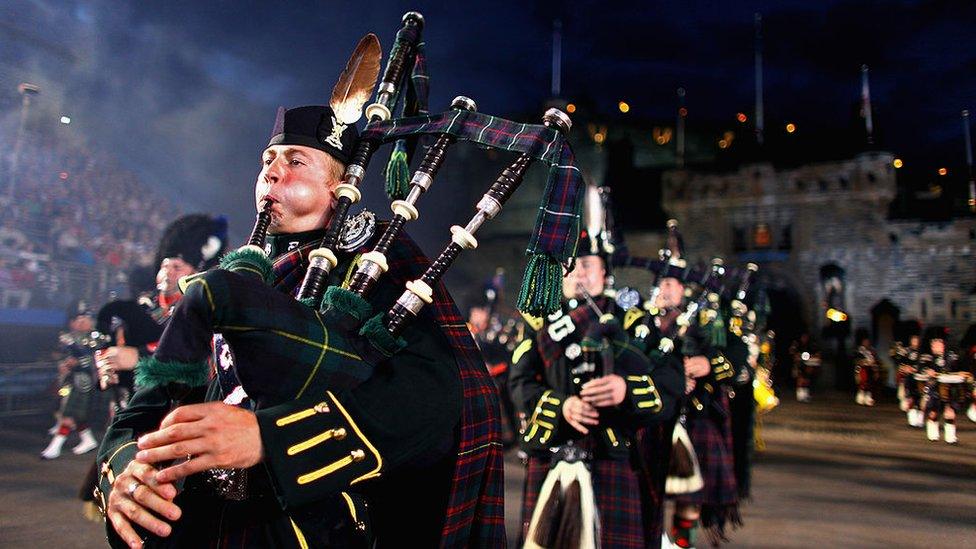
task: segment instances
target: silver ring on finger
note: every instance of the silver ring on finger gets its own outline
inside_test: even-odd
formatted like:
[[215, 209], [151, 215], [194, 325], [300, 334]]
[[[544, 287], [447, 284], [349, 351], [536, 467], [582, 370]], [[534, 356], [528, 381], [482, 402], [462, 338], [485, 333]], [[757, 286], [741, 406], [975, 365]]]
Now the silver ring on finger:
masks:
[[132, 481], [128, 486], [126, 489], [126, 492], [131, 499], [134, 495], [135, 491], [137, 490], [140, 485], [141, 484], [137, 481]]

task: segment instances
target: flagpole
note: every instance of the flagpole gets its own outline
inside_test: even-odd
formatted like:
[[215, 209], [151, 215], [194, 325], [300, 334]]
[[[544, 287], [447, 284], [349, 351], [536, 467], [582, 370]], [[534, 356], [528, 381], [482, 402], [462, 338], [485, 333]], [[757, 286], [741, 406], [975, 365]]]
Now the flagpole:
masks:
[[561, 91], [561, 33], [562, 25], [561, 20], [557, 19], [553, 21], [553, 28], [552, 39], [553, 43], [552, 56], [552, 71], [551, 94], [553, 98], [559, 98]]
[[687, 110], [684, 103], [685, 91], [684, 87], [679, 87], [676, 92], [678, 99], [679, 109], [678, 107], [677, 128], [676, 151], [676, 164], [678, 168], [684, 168], [685, 162], [685, 118], [687, 114]]
[[973, 169], [973, 158], [968, 109], [961, 112], [963, 124], [969, 184], [969, 191], [968, 204], [970, 211], [976, 212], [976, 176]]
[[763, 145], [764, 119], [763, 90], [762, 42], [762, 15], [758, 12], [754, 14], [755, 33], [755, 125], [756, 138], [759, 145]]
[[861, 68], [862, 78], [862, 88], [861, 92], [862, 98], [862, 115], [865, 120], [865, 127], [867, 135], [867, 145], [874, 145], [873, 132], [873, 123], [870, 97], [869, 78], [869, 69], [866, 64], [862, 64]]

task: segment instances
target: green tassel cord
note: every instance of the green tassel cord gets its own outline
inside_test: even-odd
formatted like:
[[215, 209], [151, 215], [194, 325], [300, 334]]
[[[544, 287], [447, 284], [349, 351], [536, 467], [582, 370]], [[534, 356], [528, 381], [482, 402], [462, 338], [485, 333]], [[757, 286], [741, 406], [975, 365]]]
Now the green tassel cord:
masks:
[[389, 357], [407, 345], [405, 341], [402, 337], [394, 338], [383, 323], [383, 314], [379, 313], [367, 320], [361, 328], [359, 333], [369, 341], [372, 346], [384, 356]]
[[369, 317], [373, 312], [373, 307], [363, 298], [349, 290], [335, 286], [332, 286], [327, 289], [322, 301], [320, 312], [324, 313], [329, 310], [336, 310], [352, 316], [361, 322]]
[[563, 272], [561, 263], [551, 256], [542, 254], [532, 254], [529, 258], [519, 293], [517, 307], [522, 311], [535, 316], [547, 315], [557, 310], [561, 301]]
[[220, 261], [220, 268], [226, 270], [246, 275], [259, 276], [265, 283], [270, 283], [273, 267], [269, 258], [264, 254], [253, 249], [243, 248], [231, 252], [225, 255]]
[[727, 331], [725, 322], [720, 315], [709, 323], [709, 334], [710, 344], [714, 347], [719, 348], [723, 348], [727, 345], [726, 334]]
[[407, 151], [406, 153], [406, 141], [401, 139], [396, 142], [387, 165], [385, 174], [386, 184], [385, 189], [388, 196], [391, 200], [397, 200], [405, 198], [408, 192], [410, 176]]
[[141, 358], [137, 364], [135, 372], [135, 384], [140, 388], [148, 388], [167, 385], [171, 383], [178, 383], [193, 387], [207, 385], [209, 378], [209, 363], [205, 361], [195, 362], [161, 361], [152, 356]]

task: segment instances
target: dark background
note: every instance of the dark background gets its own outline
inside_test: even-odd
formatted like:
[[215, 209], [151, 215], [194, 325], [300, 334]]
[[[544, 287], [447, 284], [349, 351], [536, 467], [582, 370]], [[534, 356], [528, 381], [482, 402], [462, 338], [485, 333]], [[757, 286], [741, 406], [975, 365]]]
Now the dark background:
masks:
[[[477, 99], [481, 111], [531, 121], [550, 95], [552, 24], [558, 18], [563, 24], [562, 97], [579, 104], [579, 118], [635, 124], [674, 120], [676, 87], [687, 88], [688, 129], [735, 127], [737, 111], [753, 116], [754, 12], [763, 13], [767, 154], [789, 162], [841, 156], [860, 146], [860, 65], [869, 64], [877, 146], [894, 152], [906, 161], [901, 176], [922, 190], [934, 180], [937, 167], [948, 166], [953, 184], [965, 185], [961, 109], [976, 106], [976, 3], [959, 1], [591, 2], [265, 2], [249, 1], [134, 3], [93, 0], [15, 0], [0, 6], [0, 58], [9, 66], [64, 87], [61, 110], [73, 118], [68, 131], [109, 151], [188, 211], [228, 213], [234, 234], [243, 234], [252, 222], [251, 188], [277, 106], [324, 102], [357, 39], [367, 32], [377, 32], [386, 52], [404, 11], [416, 8], [426, 16], [425, 36], [431, 77], [431, 109], [446, 108], [453, 96], [463, 93]], [[15, 82], [4, 82], [0, 94], [0, 121], [10, 129], [20, 105]], [[434, 206], [452, 201], [447, 185], [429, 199]], [[782, 130], [788, 120], [799, 129], [790, 137]], [[622, 99], [632, 107], [626, 115], [616, 109]], [[374, 204], [382, 204], [380, 193], [372, 193]]]

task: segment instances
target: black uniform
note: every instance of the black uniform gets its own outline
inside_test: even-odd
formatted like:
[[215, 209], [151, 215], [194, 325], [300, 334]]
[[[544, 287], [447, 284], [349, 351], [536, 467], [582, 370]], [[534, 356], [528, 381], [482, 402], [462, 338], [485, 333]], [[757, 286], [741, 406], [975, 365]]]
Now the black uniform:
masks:
[[[661, 539], [648, 530], [646, 511], [656, 496], [647, 489], [651, 472], [637, 446], [638, 432], [644, 427], [672, 419], [683, 388], [683, 375], [673, 362], [652, 363], [626, 334], [619, 338], [600, 356], [591, 355], [587, 349], [600, 325], [594, 310], [574, 300], [546, 319], [530, 319], [530, 330], [515, 351], [510, 381], [515, 407], [529, 418], [520, 441], [528, 456], [523, 506], [522, 535], [526, 535], [542, 484], [560, 452], [570, 446], [582, 449], [589, 461], [603, 547], [642, 547]], [[599, 408], [599, 426], [588, 426], [589, 434], [584, 436], [565, 421], [561, 409], [567, 398], [576, 395], [587, 381], [611, 373], [619, 375], [627, 382], [627, 395], [623, 403], [614, 408]], [[608, 298], [599, 297], [594, 302], [603, 311], [615, 311], [616, 322], [624, 323], [625, 318]], [[619, 357], [624, 351], [642, 359], [628, 364]]]

